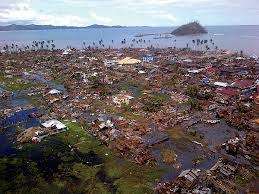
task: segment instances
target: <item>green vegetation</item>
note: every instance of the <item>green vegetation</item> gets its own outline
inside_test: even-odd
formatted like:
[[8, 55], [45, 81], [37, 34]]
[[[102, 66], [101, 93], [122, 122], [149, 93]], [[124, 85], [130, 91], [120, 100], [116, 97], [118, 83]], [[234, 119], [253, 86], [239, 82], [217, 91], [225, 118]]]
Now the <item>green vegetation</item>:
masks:
[[189, 98], [187, 102], [187, 106], [188, 104], [191, 108], [192, 109], [197, 110], [201, 110], [202, 107], [201, 106], [199, 102], [196, 98]]
[[195, 97], [197, 97], [199, 91], [199, 87], [196, 85], [189, 85], [188, 87], [187, 85], [186, 93], [187, 95], [194, 98]]
[[188, 145], [192, 144], [193, 141], [196, 141], [201, 143], [205, 146], [207, 146], [207, 144], [203, 137], [195, 131], [192, 130], [187, 132], [183, 129], [179, 127], [177, 127], [173, 128], [167, 129], [167, 132], [171, 139], [177, 142], [179, 146], [181, 149], [185, 149]]
[[102, 82], [100, 77], [95, 76], [91, 76], [89, 79], [89, 80], [91, 83], [91, 88], [95, 90], [98, 90], [101, 96], [106, 96], [111, 95], [111, 91], [112, 91], [110, 87], [111, 86]]
[[169, 79], [163, 82], [162, 85], [163, 86], [169, 88], [176, 87], [177, 84], [178, 86], [179, 82], [178, 76], [175, 75], [173, 76]]
[[122, 106], [123, 111], [126, 112], [133, 112], [133, 110], [131, 106], [129, 104], [123, 103]]
[[161, 176], [162, 171], [154, 167], [150, 166], [139, 166], [136, 164], [126, 160], [119, 158], [116, 153], [113, 152], [108, 148], [102, 144], [96, 139], [86, 133], [84, 128], [78, 124], [69, 122], [68, 121], [67, 125], [69, 129], [67, 133], [59, 134], [67, 139], [65, 140], [70, 142], [68, 143], [73, 143], [81, 152], [85, 153], [91, 150], [98, 154], [104, 161], [102, 165], [97, 168], [101, 169], [101, 166], [108, 178], [114, 181], [114, 185], [117, 189], [117, 193], [153, 193], [153, 185], [155, 180]]
[[2, 74], [0, 74], [0, 84], [4, 86], [7, 90], [14, 91], [19, 91], [28, 89], [34, 86], [34, 84], [30, 82], [25, 81], [21, 79], [20, 78], [15, 76], [7, 77], [6, 75]]
[[204, 160], [204, 157], [200, 156], [198, 156], [191, 161], [195, 164], [199, 164], [203, 162], [204, 162], [205, 158]]
[[169, 98], [170, 97], [164, 94], [158, 93], [156, 94], [154, 94], [149, 97], [146, 101], [145, 103], [144, 101], [144, 111], [151, 112], [156, 112], [160, 110], [160, 109], [163, 105]]
[[144, 166], [140, 166], [134, 163], [121, 158], [96, 139], [87, 133], [88, 126], [81, 125], [74, 122], [67, 121], [65, 122], [69, 129], [66, 132], [47, 138], [39, 144], [25, 144], [22, 149], [18, 151], [17, 155], [7, 158], [0, 158], [0, 191], [6, 193], [54, 193], [91, 193], [95, 194], [106, 193], [120, 193], [124, 194], [153, 193], [153, 187], [155, 182], [161, 175], [162, 171], [150, 165]]
[[57, 74], [53, 75], [53, 79], [52, 82], [56, 84], [64, 84], [65, 82], [65, 77], [61, 75]]
[[236, 185], [240, 188], [244, 188], [246, 185], [254, 180], [258, 177], [258, 171], [250, 171], [247, 169], [241, 168], [238, 173], [235, 177], [235, 181]]
[[237, 175], [235, 178], [235, 182], [238, 186], [243, 187], [248, 183], [250, 179], [241, 175]]
[[144, 86], [140, 84], [133, 81], [134, 80], [129, 80], [128, 82], [120, 84], [118, 89], [121, 91], [125, 91], [133, 93], [133, 96], [138, 97], [139, 97], [143, 94], [142, 93]]

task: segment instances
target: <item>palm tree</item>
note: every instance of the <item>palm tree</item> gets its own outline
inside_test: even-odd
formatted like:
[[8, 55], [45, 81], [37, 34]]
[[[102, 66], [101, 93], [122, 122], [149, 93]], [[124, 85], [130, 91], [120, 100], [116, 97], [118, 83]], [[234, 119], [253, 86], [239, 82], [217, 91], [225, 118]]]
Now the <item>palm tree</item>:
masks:
[[3, 49], [6, 51], [4, 52], [9, 52], [9, 45], [5, 45]]
[[39, 43], [35, 41], [35, 46], [37, 47], [37, 51], [39, 48]]
[[52, 48], [53, 51], [55, 47], [55, 44], [51, 44]]
[[11, 47], [11, 52], [14, 52], [14, 44], [12, 42]]

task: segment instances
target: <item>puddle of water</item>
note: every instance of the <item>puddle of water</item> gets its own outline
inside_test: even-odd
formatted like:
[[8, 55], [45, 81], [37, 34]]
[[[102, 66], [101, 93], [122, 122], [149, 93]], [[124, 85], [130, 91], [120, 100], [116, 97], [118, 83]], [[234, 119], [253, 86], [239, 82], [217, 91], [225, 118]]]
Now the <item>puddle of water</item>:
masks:
[[[17, 153], [17, 149], [15, 146], [15, 138], [16, 128], [15, 126], [11, 126], [2, 130], [0, 133], [0, 155], [2, 156], [6, 156], [13, 155]], [[38, 119], [34, 118], [26, 118], [29, 116], [26, 114], [22, 114], [16, 113], [16, 118], [14, 115], [9, 117], [7, 120], [8, 122], [10, 121], [19, 126], [23, 129], [27, 129], [31, 127], [39, 126], [40, 123], [39, 123]], [[18, 97], [15, 93], [11, 98], [3, 100], [0, 101], [0, 108], [3, 109], [15, 109], [18, 107], [22, 107], [28, 105], [29, 105], [29, 101], [26, 98], [22, 97]], [[6, 118], [0, 118], [1, 123]]]
[[[146, 142], [149, 146], [150, 141], [155, 142], [166, 139], [164, 138], [168, 136], [168, 139], [152, 146], [151, 150], [157, 162], [160, 167], [166, 170], [164, 174], [161, 179], [161, 181], [170, 181], [175, 178], [184, 170], [194, 168], [206, 169], [211, 167], [215, 163], [218, 158], [218, 156], [214, 154], [216, 156], [211, 156], [209, 151], [199, 145], [192, 142], [187, 138], [186, 138], [184, 134], [179, 138], [173, 139], [168, 135], [157, 133], [153, 133], [149, 135], [145, 138]], [[177, 156], [177, 161], [173, 164], [166, 164], [163, 160], [162, 152], [166, 150], [172, 150]], [[201, 158], [201, 162], [196, 164], [193, 161]], [[150, 139], [148, 138], [153, 137]]]
[[237, 134], [241, 135], [241, 132], [240, 132], [234, 128], [229, 126], [223, 121], [220, 122], [220, 123], [213, 125], [209, 125], [201, 123], [195, 125], [193, 128], [195, 130], [200, 134], [204, 136], [205, 139], [208, 143], [210, 147], [214, 147], [221, 144], [225, 142], [231, 138], [234, 138]]
[[6, 156], [14, 155], [18, 152], [17, 151], [13, 143], [14, 140], [13, 135], [15, 132], [15, 128], [11, 127], [12, 128], [5, 129], [5, 131], [0, 133], [0, 155], [1, 157]]
[[26, 79], [30, 79], [38, 82], [43, 83], [48, 85], [48, 87], [59, 90], [60, 91], [65, 92], [66, 90], [64, 86], [65, 85], [55, 83], [55, 82], [48, 80], [45, 79], [43, 75], [37, 73], [35, 74], [31, 74], [26, 72], [25, 74], [24, 72], [23, 78]]
[[[210, 150], [206, 148], [196, 144], [191, 141], [182, 134], [182, 137], [173, 139], [169, 136], [169, 140], [156, 145], [151, 147], [153, 155], [157, 161], [159, 166], [167, 170], [161, 179], [161, 181], [169, 181], [175, 178], [179, 175], [181, 171], [188, 169], [194, 168], [207, 169], [213, 166], [220, 156], [216, 153], [211, 154]], [[229, 126], [223, 121], [219, 123], [214, 125], [210, 125], [201, 123], [196, 124], [191, 128], [199, 133], [198, 134], [202, 135], [207, 142], [208, 142], [209, 148], [213, 148], [216, 146], [221, 144], [234, 137], [238, 134], [242, 136], [242, 133], [235, 129]], [[177, 160], [176, 164], [179, 163], [181, 168], [177, 169], [175, 164], [166, 164], [163, 160], [161, 152], [166, 149], [172, 150], [177, 156]], [[198, 159], [201, 159], [200, 163], [195, 164], [194, 161]], [[160, 135], [155, 137], [160, 138]]]
[[[166, 173], [162, 176], [161, 181], [169, 181], [175, 178], [179, 175], [181, 171], [188, 169], [195, 168], [206, 169], [212, 166], [217, 159], [217, 155], [216, 157], [212, 157], [208, 154], [210, 153], [205, 153], [203, 149], [199, 146], [185, 139], [182, 139], [176, 142], [172, 140], [170, 140], [152, 148], [152, 151], [154, 156], [157, 161], [159, 166], [166, 169]], [[176, 154], [177, 155], [177, 159], [176, 166], [179, 162], [180, 167], [179, 169], [173, 164], [165, 164], [163, 161], [162, 156], [161, 154], [164, 149], [169, 149], [173, 150]], [[199, 164], [195, 165], [192, 161], [200, 157], [204, 159]]]

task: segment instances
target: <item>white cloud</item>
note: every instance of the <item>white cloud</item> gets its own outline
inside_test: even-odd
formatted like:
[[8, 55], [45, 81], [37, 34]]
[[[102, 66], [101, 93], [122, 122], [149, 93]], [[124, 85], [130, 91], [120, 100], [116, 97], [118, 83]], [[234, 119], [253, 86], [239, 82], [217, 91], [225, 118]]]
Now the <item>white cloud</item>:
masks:
[[112, 21], [112, 19], [108, 17], [105, 17], [97, 15], [95, 12], [91, 11], [89, 14], [92, 20], [94, 20], [94, 22], [102, 24], [110, 24]]
[[65, 15], [46, 14], [36, 11], [32, 8], [30, 4], [32, 2], [29, 0], [21, 0], [17, 1], [13, 0], [9, 1], [5, 0], [5, 8], [1, 10], [0, 15], [0, 22], [5, 22], [11, 23], [17, 21], [28, 21], [31, 23], [39, 24], [44, 25], [54, 25], [75, 26], [86, 26], [87, 22], [87, 20], [78, 16], [69, 14]]
[[[179, 25], [192, 19], [198, 19], [208, 24], [217, 21], [224, 23], [224, 18], [220, 20], [218, 16], [222, 14], [222, 18], [232, 13], [233, 18], [237, 18], [241, 21], [251, 23], [251, 21], [247, 21], [246, 17], [254, 18], [257, 19], [259, 7], [258, 0], [202, 0], [43, 0], [0, 0], [0, 23], [14, 23], [17, 21], [22, 21], [39, 24], [66, 25], [72, 25], [83, 26], [95, 23], [101, 24], [112, 25], [120, 24], [121, 25], [168, 25], [170, 24]], [[45, 10], [40, 12], [39, 9]], [[34, 6], [38, 6], [38, 10]]]

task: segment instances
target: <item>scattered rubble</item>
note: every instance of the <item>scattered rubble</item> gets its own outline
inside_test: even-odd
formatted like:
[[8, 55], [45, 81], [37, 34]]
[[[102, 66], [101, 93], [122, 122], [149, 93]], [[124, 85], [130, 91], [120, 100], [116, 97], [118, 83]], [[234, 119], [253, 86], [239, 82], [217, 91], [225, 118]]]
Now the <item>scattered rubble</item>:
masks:
[[[0, 125], [2, 129], [18, 125], [26, 119], [36, 118], [40, 125], [28, 127], [17, 136], [17, 141], [21, 143], [30, 142], [39, 143], [45, 137], [69, 130], [62, 122], [66, 120], [74, 120], [80, 124], [89, 126], [86, 131], [112, 149], [118, 151], [120, 155], [141, 165], [157, 162], [152, 149], [164, 144], [169, 145], [170, 149], [161, 152], [162, 162], [174, 166], [183, 171], [175, 180], [158, 183], [155, 189], [160, 193], [209, 193], [216, 191], [233, 193], [242, 188], [236, 183], [242, 181], [236, 174], [244, 172], [247, 180], [254, 180], [251, 168], [258, 159], [258, 111], [259, 97], [258, 72], [256, 68], [259, 64], [256, 59], [219, 50], [211, 52], [206, 52], [174, 49], [170, 48], [164, 49], [93, 49], [89, 48], [81, 51], [72, 49], [67, 50], [39, 51], [0, 55], [0, 84], [1, 88], [0, 93], [1, 104]], [[229, 139], [221, 145], [210, 145], [204, 134], [193, 128], [198, 125], [203, 124], [208, 130], [218, 125], [223, 121], [235, 129], [236, 137]], [[200, 168], [202, 161], [190, 159], [189, 169], [182, 169], [181, 160], [183, 156], [175, 152], [175, 147], [178, 142], [181, 149], [187, 149], [185, 143], [198, 150], [203, 154], [195, 158], [213, 158], [215, 162], [219, 156], [228, 159], [217, 162], [211, 169], [207, 167]], [[16, 102], [19, 98], [26, 99], [37, 108], [32, 111], [26, 112], [29, 108], [23, 108]], [[231, 161], [232, 155], [242, 157], [239, 164]], [[16, 110], [8, 105], [15, 104]]]

